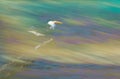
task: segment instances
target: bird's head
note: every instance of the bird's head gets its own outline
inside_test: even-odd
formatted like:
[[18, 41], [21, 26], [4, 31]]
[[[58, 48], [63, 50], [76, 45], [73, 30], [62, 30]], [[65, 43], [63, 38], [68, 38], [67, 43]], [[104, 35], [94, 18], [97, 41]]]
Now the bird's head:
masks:
[[62, 22], [58, 21], [54, 21], [55, 24], [62, 24]]

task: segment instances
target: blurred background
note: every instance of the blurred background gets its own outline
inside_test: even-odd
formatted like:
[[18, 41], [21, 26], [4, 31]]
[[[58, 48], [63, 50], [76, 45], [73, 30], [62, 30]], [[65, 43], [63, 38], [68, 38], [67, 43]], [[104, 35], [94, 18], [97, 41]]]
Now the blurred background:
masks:
[[[0, 79], [120, 79], [120, 48], [120, 1], [118, 0], [85, 0], [87, 1], [79, 0], [22, 0], [0, 0]], [[47, 22], [51, 20], [56, 20], [64, 23], [56, 26], [55, 30], [50, 30]], [[43, 34], [46, 36], [35, 36], [27, 31], [34, 30]], [[35, 48], [37, 45], [41, 45], [36, 51]], [[53, 40], [45, 44], [44, 43], [50, 39]]]

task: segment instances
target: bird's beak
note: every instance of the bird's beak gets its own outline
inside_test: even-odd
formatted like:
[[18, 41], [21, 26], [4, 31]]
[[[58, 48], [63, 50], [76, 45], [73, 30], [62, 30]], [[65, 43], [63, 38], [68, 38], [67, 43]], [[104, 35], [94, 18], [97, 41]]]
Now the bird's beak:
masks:
[[61, 24], [63, 23], [59, 21], [55, 21], [55, 24]]

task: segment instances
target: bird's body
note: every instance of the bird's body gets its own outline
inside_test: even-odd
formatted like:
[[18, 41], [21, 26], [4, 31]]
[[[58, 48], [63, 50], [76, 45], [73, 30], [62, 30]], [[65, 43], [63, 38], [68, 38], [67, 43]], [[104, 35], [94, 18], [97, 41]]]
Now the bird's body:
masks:
[[50, 29], [53, 29], [54, 31], [54, 29], [57, 23], [58, 24], [62, 24], [62, 22], [58, 21], [49, 21], [48, 24], [50, 25]]
[[50, 29], [54, 29], [56, 25], [54, 21], [49, 21], [48, 24], [50, 25]]

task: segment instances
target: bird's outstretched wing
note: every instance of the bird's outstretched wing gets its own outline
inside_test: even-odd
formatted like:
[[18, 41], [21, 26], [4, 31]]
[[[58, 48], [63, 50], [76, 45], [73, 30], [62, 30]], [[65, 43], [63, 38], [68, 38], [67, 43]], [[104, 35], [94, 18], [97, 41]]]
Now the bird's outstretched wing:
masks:
[[45, 35], [38, 32], [31, 30], [33, 31], [28, 31], [28, 32], [33, 34], [37, 36], [45, 36]]

